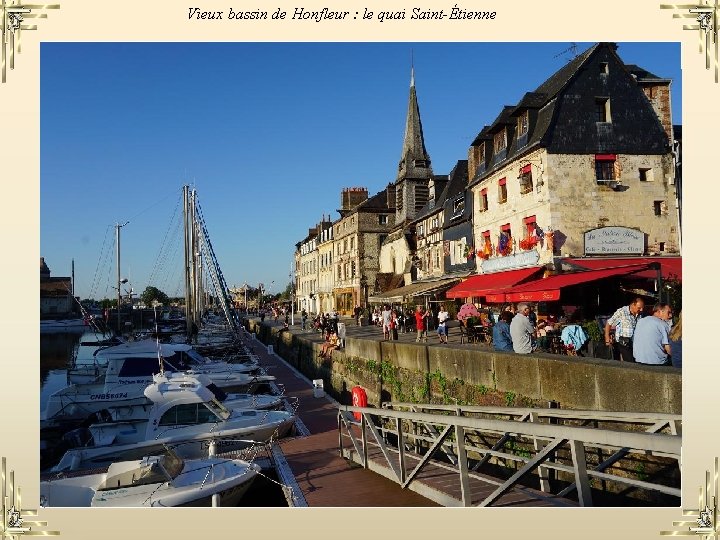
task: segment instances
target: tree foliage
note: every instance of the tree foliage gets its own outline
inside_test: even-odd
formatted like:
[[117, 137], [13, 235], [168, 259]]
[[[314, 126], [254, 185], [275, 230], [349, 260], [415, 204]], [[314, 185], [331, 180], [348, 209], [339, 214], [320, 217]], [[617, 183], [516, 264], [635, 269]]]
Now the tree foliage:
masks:
[[170, 300], [167, 294], [157, 288], [152, 286], [148, 286], [143, 292], [140, 296], [141, 301], [147, 306], [152, 306], [154, 302], [159, 303], [163, 305], [168, 305]]

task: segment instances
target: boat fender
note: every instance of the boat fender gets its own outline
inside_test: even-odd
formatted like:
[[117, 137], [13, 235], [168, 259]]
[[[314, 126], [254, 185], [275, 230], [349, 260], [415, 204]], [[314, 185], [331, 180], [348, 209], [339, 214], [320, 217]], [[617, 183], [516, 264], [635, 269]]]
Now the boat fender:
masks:
[[[366, 392], [363, 388], [359, 386], [352, 387], [352, 405], [356, 407], [367, 407], [367, 396]], [[359, 421], [361, 420], [361, 412], [354, 412], [353, 414], [356, 420]]]

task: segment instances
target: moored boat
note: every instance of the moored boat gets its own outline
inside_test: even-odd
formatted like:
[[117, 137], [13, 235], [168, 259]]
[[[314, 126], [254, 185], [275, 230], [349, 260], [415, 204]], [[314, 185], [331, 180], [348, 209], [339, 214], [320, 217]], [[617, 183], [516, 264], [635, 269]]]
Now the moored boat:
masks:
[[226, 451], [243, 449], [256, 443], [266, 443], [272, 436], [281, 437], [288, 433], [294, 424], [295, 416], [285, 411], [263, 410], [229, 409], [217, 400], [210, 389], [191, 376], [176, 378], [160, 374], [155, 376], [153, 383], [146, 388], [145, 395], [152, 403], [145, 419], [124, 421], [116, 421], [111, 418], [70, 433], [66, 440], [78, 446], [66, 452], [52, 471], [79, 470], [104, 466], [118, 460], [136, 459], [149, 454], [161, 452], [167, 446], [172, 446], [181, 458], [196, 458], [206, 455], [211, 444]]
[[258, 465], [241, 460], [212, 457], [184, 460], [172, 453], [144, 457], [139, 460], [122, 461], [113, 463], [104, 472], [51, 478], [40, 481], [41, 506], [60, 507], [163, 507], [186, 506], [210, 506], [213, 495], [219, 495], [219, 505], [224, 506], [236, 506], [261, 469]]

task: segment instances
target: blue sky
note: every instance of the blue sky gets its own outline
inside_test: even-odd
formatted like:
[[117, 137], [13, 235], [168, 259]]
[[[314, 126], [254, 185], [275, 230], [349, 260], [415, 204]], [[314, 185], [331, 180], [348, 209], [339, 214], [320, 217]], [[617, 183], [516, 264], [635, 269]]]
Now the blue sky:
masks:
[[[365, 186], [372, 195], [395, 179], [402, 142], [409, 87], [411, 56], [414, 60], [417, 90], [426, 144], [436, 174], [447, 174], [459, 159], [467, 159], [467, 149], [483, 125], [494, 120], [503, 105], [514, 104], [572, 58], [564, 43], [140, 43], [42, 43], [41, 59], [41, 252], [54, 276], [70, 276], [71, 260], [75, 259], [76, 295], [95, 298], [114, 297], [115, 269], [114, 224], [129, 221], [121, 233], [121, 272], [138, 292], [153, 284], [172, 296], [183, 295], [177, 209], [183, 184], [195, 186], [214, 250], [229, 286], [263, 282], [272, 294], [283, 290], [288, 282], [294, 246], [325, 213], [336, 219], [342, 187]], [[681, 122], [680, 43], [619, 43], [619, 57], [673, 81], [673, 122]], [[592, 44], [577, 43], [578, 54]]]

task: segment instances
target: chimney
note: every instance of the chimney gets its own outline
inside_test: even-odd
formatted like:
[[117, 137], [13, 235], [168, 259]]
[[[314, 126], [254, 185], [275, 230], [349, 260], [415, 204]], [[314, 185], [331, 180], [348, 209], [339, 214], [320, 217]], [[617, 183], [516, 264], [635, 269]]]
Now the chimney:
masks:
[[396, 191], [395, 187], [393, 183], [389, 183], [386, 188], [387, 200], [387, 204], [388, 208], [394, 209], [396, 205]]
[[352, 187], [348, 188], [344, 188], [341, 193], [341, 210], [350, 210], [358, 205], [368, 199], [368, 192], [367, 188], [361, 187]]

